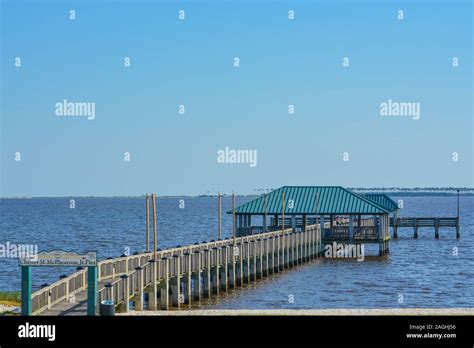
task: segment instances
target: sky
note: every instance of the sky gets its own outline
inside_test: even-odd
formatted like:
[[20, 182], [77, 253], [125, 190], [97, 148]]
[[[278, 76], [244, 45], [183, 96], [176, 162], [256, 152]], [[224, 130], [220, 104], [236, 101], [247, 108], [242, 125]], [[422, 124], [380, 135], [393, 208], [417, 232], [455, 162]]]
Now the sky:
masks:
[[[161, 195], [192, 195], [221, 192], [245, 194], [286, 185], [334, 185], [361, 187], [473, 186], [473, 87], [472, 0], [426, 1], [145, 1], [47, 1], [1, 0], [1, 118], [0, 196], [85, 196], [138, 195], [153, 191]], [[66, 100], [73, 103], [95, 103], [95, 118], [57, 116], [56, 104]], [[408, 116], [381, 116], [381, 104], [390, 100], [420, 106], [419, 118]], [[257, 163], [219, 163], [217, 152], [226, 149], [256, 152]], [[349, 57], [349, 66], [343, 66], [343, 57]], [[130, 66], [124, 66], [125, 57], [130, 57]], [[239, 67], [234, 66], [234, 57], [239, 57]], [[294, 11], [294, 19], [288, 19], [290, 9]], [[453, 57], [457, 58], [459, 66], [453, 67]], [[289, 105], [294, 105], [294, 114], [289, 114]], [[184, 105], [184, 115], [179, 112], [179, 105]], [[75, 19], [70, 18], [70, 10], [75, 11]], [[178, 18], [182, 9], [186, 19]]]

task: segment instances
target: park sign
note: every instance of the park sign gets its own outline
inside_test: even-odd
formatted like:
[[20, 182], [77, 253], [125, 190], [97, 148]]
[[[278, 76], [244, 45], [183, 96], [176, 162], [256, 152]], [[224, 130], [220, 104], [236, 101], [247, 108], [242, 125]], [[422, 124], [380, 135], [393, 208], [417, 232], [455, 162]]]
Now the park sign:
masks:
[[29, 255], [25, 257], [21, 257], [19, 260], [19, 266], [51, 266], [80, 267], [84, 267], [97, 266], [97, 252], [88, 252], [84, 254], [80, 254], [75, 252], [68, 252], [60, 250], [52, 250], [54, 251], [43, 252], [33, 255]]

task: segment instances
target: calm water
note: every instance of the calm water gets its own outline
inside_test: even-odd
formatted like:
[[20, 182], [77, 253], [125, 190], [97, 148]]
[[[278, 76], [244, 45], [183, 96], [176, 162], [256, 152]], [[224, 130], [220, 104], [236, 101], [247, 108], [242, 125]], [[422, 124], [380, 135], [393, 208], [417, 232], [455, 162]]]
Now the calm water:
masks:
[[[434, 229], [420, 229], [418, 240], [413, 239], [413, 229], [400, 229], [398, 240], [392, 241], [390, 254], [385, 257], [368, 258], [363, 262], [348, 260], [319, 260], [286, 272], [202, 303], [203, 308], [265, 308], [270, 309], [404, 307], [474, 307], [474, 208], [474, 197], [461, 197], [461, 239], [456, 241], [454, 229], [442, 229], [440, 240], [434, 239]], [[32, 199], [0, 199], [0, 243], [37, 244], [40, 251], [58, 248], [83, 252], [96, 250], [100, 258], [122, 255], [124, 248], [130, 248], [131, 253], [144, 251], [145, 245], [145, 219], [144, 198], [76, 198], [76, 209], [69, 209], [69, 198], [36, 198]], [[159, 247], [163, 248], [214, 239], [217, 232], [217, 198], [178, 198], [160, 198], [157, 203]], [[405, 207], [400, 216], [456, 216], [456, 197], [422, 197], [395, 197], [404, 200]], [[0, 290], [18, 290], [20, 286], [20, 270], [17, 259], [0, 259]], [[34, 287], [38, 288], [41, 284], [54, 282], [62, 274], [71, 272], [66, 268], [33, 268]], [[231, 236], [231, 219], [226, 213], [223, 220], [224, 237]], [[230, 210], [231, 198], [223, 198], [224, 211]], [[246, 197], [237, 197], [237, 205], [251, 199]], [[185, 209], [179, 209], [179, 199], [184, 199]], [[452, 256], [455, 246], [459, 252], [459, 256]], [[401, 294], [404, 303], [398, 303]]]

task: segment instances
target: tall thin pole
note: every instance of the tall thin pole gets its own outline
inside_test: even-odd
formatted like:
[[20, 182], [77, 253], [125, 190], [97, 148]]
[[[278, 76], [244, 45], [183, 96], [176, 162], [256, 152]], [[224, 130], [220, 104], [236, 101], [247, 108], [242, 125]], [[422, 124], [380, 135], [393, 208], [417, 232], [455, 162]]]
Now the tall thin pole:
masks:
[[458, 188], [457, 193], [457, 217], [459, 221], [459, 206], [460, 200], [459, 202], [460, 198], [460, 191]]
[[282, 191], [282, 203], [281, 201], [282, 205], [282, 234], [283, 234], [285, 227], [285, 208], [284, 195], [284, 191]]
[[235, 217], [235, 194], [233, 191], [232, 198], [232, 219], [233, 237], [233, 244], [235, 247], [236, 242], [236, 238]]
[[268, 232], [266, 231], [267, 219], [267, 207], [266, 194], [264, 194], [264, 212], [265, 226], [265, 230], [262, 232]]
[[149, 195], [147, 192], [146, 197], [146, 251], [148, 254], [149, 250]]
[[318, 222], [317, 219], [318, 221], [318, 193], [316, 192], [315, 210], [316, 218], [315, 223], [317, 226]]
[[222, 239], [222, 221], [221, 217], [222, 211], [222, 198], [220, 193], [218, 193], [218, 240]]
[[154, 260], [156, 260], [157, 241], [157, 230], [156, 211], [156, 195], [154, 192], [152, 195], [152, 199], [153, 217], [153, 224], [154, 236], [153, 241], [154, 249], [153, 247], [154, 255]]

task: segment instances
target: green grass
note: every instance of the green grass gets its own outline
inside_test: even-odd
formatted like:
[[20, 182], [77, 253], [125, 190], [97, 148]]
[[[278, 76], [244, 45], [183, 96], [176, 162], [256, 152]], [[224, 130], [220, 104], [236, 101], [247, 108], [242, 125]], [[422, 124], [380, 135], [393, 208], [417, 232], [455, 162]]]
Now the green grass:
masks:
[[5, 292], [0, 292], [0, 304], [4, 304], [11, 305], [20, 304], [21, 302], [21, 295], [19, 291], [3, 291]]

